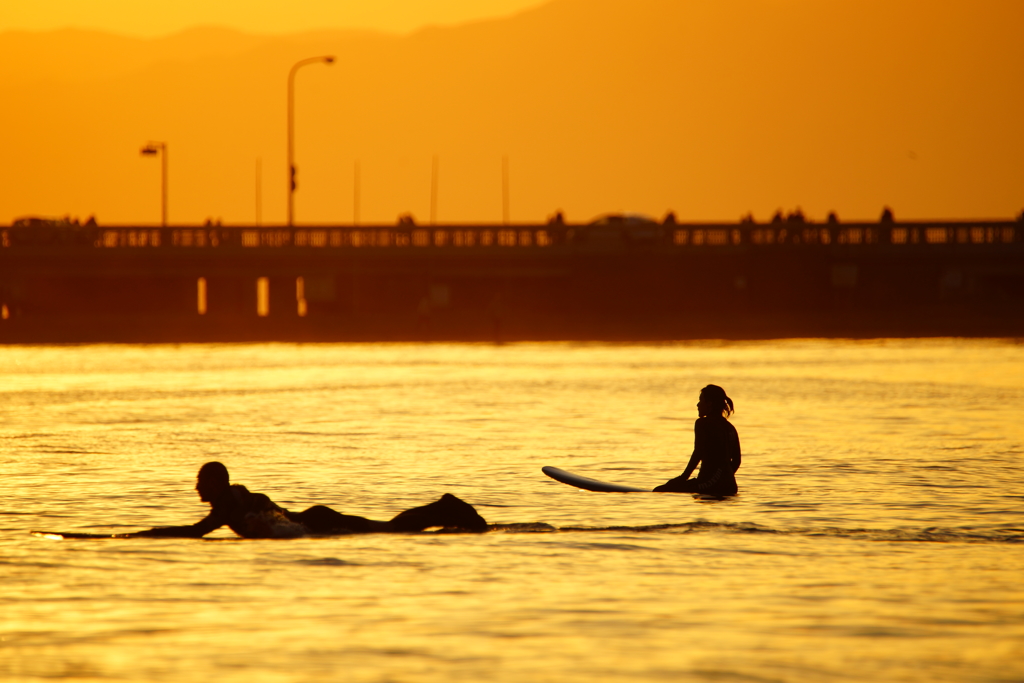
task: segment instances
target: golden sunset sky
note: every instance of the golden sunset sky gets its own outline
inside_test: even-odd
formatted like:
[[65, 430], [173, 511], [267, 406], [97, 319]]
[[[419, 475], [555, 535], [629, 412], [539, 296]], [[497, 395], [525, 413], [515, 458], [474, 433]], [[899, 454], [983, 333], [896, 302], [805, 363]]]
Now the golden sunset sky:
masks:
[[429, 25], [449, 24], [496, 17], [542, 4], [543, 0], [179, 0], [32, 0], [28, 2], [10, 2], [0, 15], [0, 31], [16, 30], [43, 31], [67, 28], [91, 29], [139, 37], [160, 37], [197, 26], [216, 25], [250, 33], [275, 34], [333, 28], [405, 32]]
[[363, 223], [393, 223], [402, 212], [429, 219], [433, 157], [439, 163], [438, 222], [499, 222], [502, 217], [502, 158], [508, 156], [512, 221], [536, 222], [561, 209], [570, 221], [586, 221], [604, 212], [635, 211], [658, 217], [673, 209], [681, 220], [735, 220], [749, 211], [759, 220], [799, 207], [817, 221], [834, 209], [842, 219], [876, 219], [886, 204], [901, 218], [1011, 218], [1024, 208], [1024, 3], [1017, 0], [714, 0], [533, 0], [217, 1], [40, 0], [5, 6], [0, 21], [0, 224], [21, 216], [95, 216], [101, 224], [157, 223], [160, 218], [160, 162], [138, 152], [150, 140], [168, 143], [170, 222], [196, 224], [211, 218], [234, 224], [283, 223], [287, 211], [286, 80], [291, 65], [310, 56], [335, 54], [337, 62], [303, 67], [296, 80], [297, 223], [351, 223], [355, 213], [355, 164], [360, 168], [359, 217]]

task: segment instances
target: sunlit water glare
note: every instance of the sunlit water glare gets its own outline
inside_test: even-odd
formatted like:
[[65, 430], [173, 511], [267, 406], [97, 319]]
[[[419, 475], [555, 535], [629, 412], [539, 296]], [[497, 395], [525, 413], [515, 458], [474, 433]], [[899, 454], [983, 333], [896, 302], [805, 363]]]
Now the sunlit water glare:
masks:
[[[1024, 345], [1010, 341], [931, 340], [808, 341], [660, 345], [269, 345], [0, 347], [0, 680], [447, 682], [451, 681], [1022, 681], [1024, 669]], [[318, 503], [381, 520], [452, 491], [501, 528], [481, 535], [433, 533], [253, 541], [220, 529], [206, 540], [55, 540], [29, 535], [32, 529], [109, 533], [197, 521], [207, 510], [192, 489], [199, 464], [223, 460], [236, 480], [294, 510]], [[681, 473], [690, 452], [697, 394], [706, 383], [722, 384], [733, 398], [744, 453], [737, 498], [704, 502], [686, 494], [605, 494], [581, 492], [544, 477], [543, 464], [635, 486], [653, 486]]]

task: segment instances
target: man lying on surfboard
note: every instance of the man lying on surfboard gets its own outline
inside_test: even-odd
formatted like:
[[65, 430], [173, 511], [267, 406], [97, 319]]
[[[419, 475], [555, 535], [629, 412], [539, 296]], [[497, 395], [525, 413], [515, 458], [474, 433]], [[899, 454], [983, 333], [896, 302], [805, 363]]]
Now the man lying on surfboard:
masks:
[[432, 527], [447, 527], [475, 531], [487, 531], [488, 524], [471, 505], [448, 493], [433, 503], [404, 511], [388, 521], [377, 521], [357, 516], [345, 515], [323, 505], [317, 505], [298, 513], [280, 507], [264, 494], [250, 492], [245, 486], [230, 483], [228, 469], [219, 462], [208, 462], [199, 469], [196, 488], [201, 500], [211, 505], [210, 514], [193, 525], [152, 528], [132, 535], [146, 537], [173, 537], [196, 538], [201, 537], [223, 526], [227, 526], [240, 536], [247, 538], [285, 538], [313, 534], [335, 534], [381, 532], [405, 532], [420, 531]]

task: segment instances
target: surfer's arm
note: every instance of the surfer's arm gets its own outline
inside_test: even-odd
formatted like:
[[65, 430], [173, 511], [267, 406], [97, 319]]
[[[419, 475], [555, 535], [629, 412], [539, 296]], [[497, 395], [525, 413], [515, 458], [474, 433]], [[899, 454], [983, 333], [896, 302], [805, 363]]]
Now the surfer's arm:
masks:
[[706, 421], [699, 419], [694, 423], [694, 447], [693, 452], [683, 473], [678, 479], [684, 481], [688, 480], [694, 471], [704, 458], [709, 446], [708, 442], [710, 435], [708, 432], [708, 426]]
[[691, 456], [683, 473], [679, 478], [684, 481], [688, 480], [691, 475], [699, 463], [701, 459], [696, 450]]
[[181, 526], [159, 527], [138, 532], [134, 535], [141, 537], [195, 538], [199, 538], [226, 524], [212, 511], [207, 517], [192, 525]]
[[730, 451], [730, 463], [734, 475], [741, 465], [741, 449], [738, 435], [734, 427], [732, 430], [732, 440]]
[[695, 422], [694, 429], [694, 450], [685, 468], [683, 473], [679, 476], [654, 489], [656, 491], [672, 491], [676, 489], [688, 480], [702, 460], [704, 453], [707, 448], [707, 440], [708, 438], [706, 425], [700, 418]]
[[700, 460], [696, 452], [691, 457], [682, 475], [670, 480], [664, 484], [654, 488], [654, 492], [665, 492], [682, 491], [682, 485], [687, 481]]

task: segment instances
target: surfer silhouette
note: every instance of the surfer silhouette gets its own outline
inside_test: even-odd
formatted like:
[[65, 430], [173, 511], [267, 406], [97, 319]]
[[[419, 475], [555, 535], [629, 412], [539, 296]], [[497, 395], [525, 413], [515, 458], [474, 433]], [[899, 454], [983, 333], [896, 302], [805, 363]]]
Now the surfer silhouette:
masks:
[[223, 526], [227, 526], [240, 536], [247, 538], [285, 538], [313, 534], [338, 534], [380, 532], [410, 532], [435, 527], [457, 528], [472, 531], [487, 531], [488, 524], [471, 505], [450, 494], [445, 494], [436, 502], [404, 511], [388, 521], [379, 521], [343, 514], [323, 505], [317, 505], [297, 513], [280, 507], [264, 494], [250, 492], [245, 486], [230, 483], [228, 470], [221, 462], [208, 462], [199, 469], [196, 488], [201, 500], [211, 505], [210, 514], [193, 525], [160, 527], [138, 532], [134, 536], [199, 538]]
[[[690, 492], [713, 496], [734, 496], [739, 490], [734, 476], [741, 463], [741, 452], [737, 430], [726, 418], [734, 412], [734, 403], [718, 385], [708, 385], [702, 389], [697, 406], [699, 416], [694, 426], [694, 450], [683, 474], [653, 489], [657, 492]], [[700, 469], [695, 479], [689, 478], [699, 463]]]

